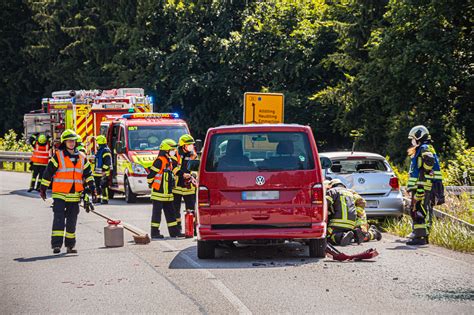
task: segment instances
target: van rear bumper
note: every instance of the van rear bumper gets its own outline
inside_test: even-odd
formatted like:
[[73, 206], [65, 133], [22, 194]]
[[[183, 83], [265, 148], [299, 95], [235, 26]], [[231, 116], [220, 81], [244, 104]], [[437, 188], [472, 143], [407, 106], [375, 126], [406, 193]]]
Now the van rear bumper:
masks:
[[318, 223], [312, 223], [310, 228], [285, 228], [247, 229], [214, 229], [209, 225], [199, 225], [197, 229], [198, 237], [199, 240], [245, 240], [268, 239], [318, 239], [326, 237], [326, 222], [320, 222]]

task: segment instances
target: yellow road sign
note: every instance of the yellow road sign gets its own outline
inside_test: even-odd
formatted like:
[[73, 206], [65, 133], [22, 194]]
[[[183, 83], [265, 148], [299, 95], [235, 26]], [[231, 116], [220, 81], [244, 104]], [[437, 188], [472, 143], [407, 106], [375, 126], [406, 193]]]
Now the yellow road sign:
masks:
[[244, 95], [244, 112], [243, 119], [244, 124], [253, 124], [276, 123], [284, 123], [284, 95], [280, 93], [266, 93], [246, 92]]

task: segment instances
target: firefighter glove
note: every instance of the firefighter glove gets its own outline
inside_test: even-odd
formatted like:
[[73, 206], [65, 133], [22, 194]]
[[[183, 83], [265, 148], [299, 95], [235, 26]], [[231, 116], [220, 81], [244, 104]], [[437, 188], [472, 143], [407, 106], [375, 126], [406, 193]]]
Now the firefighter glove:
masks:
[[41, 186], [40, 189], [40, 196], [44, 201], [46, 198], [46, 188], [45, 186]]

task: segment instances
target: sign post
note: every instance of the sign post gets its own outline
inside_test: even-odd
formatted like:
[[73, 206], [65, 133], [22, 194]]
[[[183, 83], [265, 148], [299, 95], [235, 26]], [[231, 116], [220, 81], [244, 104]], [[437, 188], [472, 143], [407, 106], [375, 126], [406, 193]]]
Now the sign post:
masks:
[[246, 92], [244, 95], [244, 105], [243, 124], [263, 124], [267, 123], [272, 124], [284, 123], [284, 95], [281, 93], [268, 93]]

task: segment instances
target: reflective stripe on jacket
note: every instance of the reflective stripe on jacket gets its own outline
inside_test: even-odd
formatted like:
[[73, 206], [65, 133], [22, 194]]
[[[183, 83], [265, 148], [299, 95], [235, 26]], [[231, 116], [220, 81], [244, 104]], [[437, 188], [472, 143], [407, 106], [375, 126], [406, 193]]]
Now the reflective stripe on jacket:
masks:
[[76, 166], [67, 155], [66, 157], [62, 150], [57, 150], [56, 155], [58, 162], [58, 168], [55, 173], [53, 177], [53, 183], [52, 190], [53, 194], [56, 193], [63, 193], [65, 194], [70, 193], [74, 184], [74, 192], [78, 193], [84, 191], [83, 182], [83, 172], [85, 161], [84, 157], [82, 155], [78, 155], [78, 160]]
[[37, 142], [36, 142], [33, 153], [31, 158], [31, 162], [35, 164], [43, 165], [47, 165], [49, 161], [49, 155], [50, 147], [48, 143], [44, 144], [46, 145], [41, 145]]
[[161, 169], [155, 169], [154, 166], [151, 167], [156, 173], [153, 179], [152, 186], [151, 200], [168, 201], [173, 201], [174, 197], [173, 196], [172, 191], [174, 180], [172, 170], [172, 163], [164, 156], [157, 156], [161, 161]]
[[328, 226], [331, 227], [347, 229], [354, 229], [356, 222], [356, 206], [355, 206], [353, 193], [343, 187], [337, 187], [329, 189], [327, 193], [327, 197], [329, 208], [329, 222]]
[[[407, 189], [412, 189], [418, 185], [425, 185], [427, 181], [426, 180], [432, 181], [428, 184], [431, 186], [431, 182], [441, 182], [443, 179], [441, 171], [438, 157], [435, 150], [431, 144], [425, 144], [420, 145], [415, 154], [412, 158], [410, 167], [409, 178], [407, 185]], [[423, 167], [423, 152], [432, 152], [434, 160], [434, 165], [429, 169], [424, 169], [424, 180], [419, 181], [421, 171]], [[425, 190], [430, 190], [428, 186]]]

